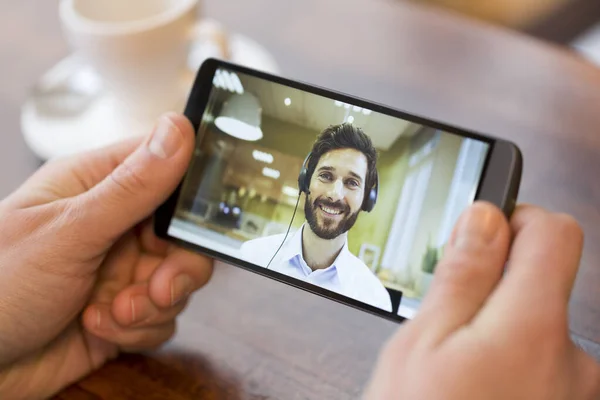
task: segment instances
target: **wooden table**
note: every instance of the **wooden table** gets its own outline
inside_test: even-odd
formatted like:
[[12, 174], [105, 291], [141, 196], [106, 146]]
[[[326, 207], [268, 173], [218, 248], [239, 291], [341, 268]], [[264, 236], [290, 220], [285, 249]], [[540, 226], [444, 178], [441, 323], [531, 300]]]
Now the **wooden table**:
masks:
[[[510, 32], [401, 3], [382, 0], [245, 0], [206, 0], [206, 14], [219, 19], [229, 27], [259, 40], [275, 54], [285, 75], [362, 96], [418, 114], [428, 115], [462, 126], [515, 141], [523, 149], [525, 164], [520, 200], [573, 214], [583, 225], [587, 239], [581, 270], [571, 302], [571, 327], [575, 338], [590, 352], [600, 357], [600, 263], [600, 115], [600, 70], [568, 52]], [[124, 356], [56, 397], [63, 399], [148, 399], [152, 398], [271, 399], [353, 399], [359, 397], [383, 341], [397, 328], [395, 324], [290, 288], [230, 266], [218, 265], [212, 282], [196, 295], [180, 321], [178, 335], [160, 351], [148, 355]], [[3, 125], [0, 159], [2, 170], [0, 197], [9, 193], [39, 165], [20, 138], [19, 107], [35, 79], [67, 53], [56, 15], [56, 1], [1, 1], [0, 25], [6, 34], [0, 36], [0, 105], [0, 115]]]

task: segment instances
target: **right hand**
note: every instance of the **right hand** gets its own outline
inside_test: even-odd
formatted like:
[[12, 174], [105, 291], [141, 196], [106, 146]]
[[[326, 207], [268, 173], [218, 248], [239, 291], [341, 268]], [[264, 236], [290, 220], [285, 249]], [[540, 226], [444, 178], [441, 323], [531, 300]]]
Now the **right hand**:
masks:
[[[432, 287], [415, 319], [407, 323], [392, 337], [383, 350], [365, 396], [369, 400], [396, 399], [425, 400], [503, 399], [518, 400], [556, 399], [600, 399], [600, 367], [594, 360], [574, 345], [569, 336], [568, 319], [568, 302], [579, 265], [583, 242], [582, 230], [571, 217], [553, 214], [531, 206], [522, 206], [517, 209], [509, 224], [498, 208], [484, 203], [476, 203], [462, 215], [449, 242], [445, 255], [439, 263]], [[504, 265], [509, 262], [504, 276]], [[511, 245], [511, 228], [514, 239]]]

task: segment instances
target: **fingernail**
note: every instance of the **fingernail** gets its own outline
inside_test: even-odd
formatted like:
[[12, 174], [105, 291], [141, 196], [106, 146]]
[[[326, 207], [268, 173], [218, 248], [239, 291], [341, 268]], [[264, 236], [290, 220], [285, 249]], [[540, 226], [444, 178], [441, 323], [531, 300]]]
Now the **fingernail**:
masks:
[[171, 307], [177, 304], [189, 296], [193, 287], [193, 283], [190, 277], [186, 275], [178, 275], [173, 281], [171, 285]]
[[462, 215], [457, 224], [453, 244], [455, 248], [468, 249], [486, 246], [492, 243], [498, 234], [501, 221], [501, 217], [500, 213], [493, 209], [490, 205], [475, 204], [467, 211]]
[[116, 327], [111, 318], [102, 317], [102, 313], [101, 312], [97, 307], [96, 312], [96, 329], [100, 331], [115, 331]]
[[151, 317], [156, 311], [155, 307], [147, 296], [143, 295], [131, 297], [131, 323], [134, 323], [144, 321]]
[[159, 119], [156, 127], [148, 146], [150, 152], [160, 158], [165, 159], [172, 157], [180, 147], [182, 143], [182, 136], [177, 126], [167, 117], [165, 115]]

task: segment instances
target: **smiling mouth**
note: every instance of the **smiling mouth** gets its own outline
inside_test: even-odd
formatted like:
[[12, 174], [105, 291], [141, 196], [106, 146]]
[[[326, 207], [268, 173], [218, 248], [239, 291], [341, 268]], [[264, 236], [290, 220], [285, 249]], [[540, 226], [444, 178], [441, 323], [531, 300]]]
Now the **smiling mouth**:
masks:
[[343, 212], [344, 211], [339, 209], [327, 207], [322, 205], [319, 205], [319, 208], [325, 213], [332, 216], [338, 216], [342, 214]]

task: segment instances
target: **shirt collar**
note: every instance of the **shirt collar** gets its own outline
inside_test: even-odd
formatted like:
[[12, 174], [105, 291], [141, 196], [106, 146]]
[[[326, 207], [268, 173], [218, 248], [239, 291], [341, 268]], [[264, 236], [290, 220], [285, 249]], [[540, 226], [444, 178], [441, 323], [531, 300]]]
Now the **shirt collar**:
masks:
[[[349, 282], [352, 278], [353, 275], [351, 270], [353, 266], [352, 254], [350, 253], [347, 240], [346, 240], [341, 251], [330, 267], [331, 268], [335, 269], [342, 285]], [[303, 229], [310, 229], [306, 223], [299, 228], [287, 242], [282, 249], [282, 260], [289, 261], [298, 256], [303, 259], [302, 252], [302, 235]]]

